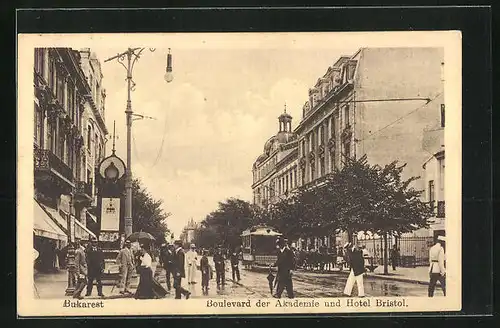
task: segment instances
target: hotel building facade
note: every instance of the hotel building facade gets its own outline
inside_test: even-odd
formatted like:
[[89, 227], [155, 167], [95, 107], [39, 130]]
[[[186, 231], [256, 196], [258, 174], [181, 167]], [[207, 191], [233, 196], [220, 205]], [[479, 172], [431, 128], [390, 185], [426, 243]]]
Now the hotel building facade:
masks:
[[[370, 164], [384, 165], [396, 160], [407, 165], [403, 173], [404, 178], [423, 175], [422, 164], [435, 155], [435, 151], [423, 146], [436, 126], [437, 118], [444, 117], [444, 87], [442, 75], [444, 53], [442, 48], [362, 48], [351, 56], [342, 56], [332, 64], [308, 91], [308, 100], [303, 104], [301, 120], [296, 128], [287, 132], [293, 138], [293, 142], [278, 143], [277, 150], [269, 152], [268, 140], [262, 154], [253, 165], [254, 182], [252, 186], [254, 193], [254, 203], [261, 206], [278, 201], [278, 197], [265, 191], [269, 181], [271, 189], [277, 191], [278, 196], [285, 195], [296, 187], [319, 184], [324, 176], [342, 168], [344, 157], [359, 158], [366, 154]], [[288, 150], [287, 166], [294, 169], [292, 184], [284, 188], [274, 188], [279, 169], [279, 161], [272, 159], [279, 153], [278, 149]], [[305, 243], [307, 247], [332, 246], [341, 244], [346, 239], [338, 236], [315, 236], [304, 241], [298, 241], [299, 246]], [[422, 190], [426, 188], [425, 177], [414, 181], [414, 188]], [[431, 233], [425, 228], [410, 234], [414, 236], [427, 236]]]

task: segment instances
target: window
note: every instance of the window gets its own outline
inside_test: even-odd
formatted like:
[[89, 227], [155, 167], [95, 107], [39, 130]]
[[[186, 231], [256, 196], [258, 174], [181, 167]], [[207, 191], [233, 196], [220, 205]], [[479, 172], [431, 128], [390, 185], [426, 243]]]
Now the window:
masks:
[[330, 134], [331, 137], [335, 137], [336, 129], [336, 121], [334, 116], [332, 116], [331, 119], [331, 125], [330, 123], [331, 127]]
[[90, 151], [91, 148], [92, 136], [92, 130], [90, 124], [87, 129], [87, 147]]
[[62, 106], [64, 103], [64, 83], [65, 85], [64, 79], [62, 75], [58, 75], [57, 80], [56, 93], [57, 99]]
[[43, 118], [42, 113], [38, 105], [35, 105], [35, 112], [34, 110], [35, 118], [34, 124], [35, 134], [35, 143], [42, 148], [43, 148], [42, 129]]
[[326, 158], [322, 159], [320, 161], [320, 175], [323, 176], [325, 175], [325, 162]]
[[295, 188], [297, 185], [297, 169], [294, 169], [293, 175], [294, 173], [294, 180], [293, 178]]
[[434, 180], [430, 180], [428, 183], [428, 197], [431, 209], [434, 210], [435, 206], [435, 191]]
[[325, 130], [325, 126], [324, 125], [320, 126], [320, 128], [321, 133], [320, 136], [320, 145], [324, 144], [326, 136]]
[[75, 111], [74, 92], [74, 87], [72, 83], [68, 83], [67, 88], [68, 86], [67, 99], [67, 110], [72, 120], [75, 121]]
[[305, 181], [306, 175], [306, 170], [307, 169], [303, 168], [301, 170], [301, 185], [304, 185], [306, 180]]
[[442, 157], [438, 159], [439, 171], [439, 188], [441, 192], [443, 197], [441, 198], [444, 198], [444, 194], [445, 176], [445, 159], [446, 158]]
[[312, 165], [310, 166], [311, 176], [311, 181], [315, 179], [315, 169], [314, 165]]
[[58, 136], [57, 155], [61, 160], [64, 160], [65, 151], [64, 146], [65, 148], [65, 137], [62, 125], [60, 123], [59, 127]]
[[316, 146], [315, 137], [314, 131], [312, 131], [311, 134], [311, 143], [310, 141], [311, 146], [310, 151], [313, 151], [314, 150]]
[[56, 137], [56, 131], [55, 124], [53, 123], [49, 123], [48, 131], [47, 135], [48, 141], [48, 146], [52, 153], [56, 153], [55, 141]]
[[48, 83], [53, 92], [55, 91], [55, 83], [57, 76], [56, 65], [54, 59], [51, 58], [49, 62], [49, 70], [48, 79], [49, 77]]
[[346, 142], [345, 144], [344, 142], [344, 153], [346, 158], [350, 158], [351, 156], [351, 146], [350, 142]]
[[43, 48], [35, 48], [35, 69], [38, 74], [42, 76], [44, 75], [44, 59], [45, 57]]
[[332, 172], [335, 171], [335, 160], [336, 156], [335, 155], [335, 151], [332, 151], [330, 154], [330, 160], [331, 170]]
[[350, 121], [349, 112], [350, 108], [348, 104], [344, 107], [344, 115], [345, 125], [346, 127], [350, 125]]
[[92, 181], [91, 172], [88, 168], [87, 171], [87, 183], [89, 183], [89, 185]]
[[445, 126], [445, 105], [443, 104], [442, 103], [440, 107], [440, 111], [441, 127], [444, 128]]
[[285, 194], [289, 189], [289, 179], [288, 175], [286, 175], [285, 182]]

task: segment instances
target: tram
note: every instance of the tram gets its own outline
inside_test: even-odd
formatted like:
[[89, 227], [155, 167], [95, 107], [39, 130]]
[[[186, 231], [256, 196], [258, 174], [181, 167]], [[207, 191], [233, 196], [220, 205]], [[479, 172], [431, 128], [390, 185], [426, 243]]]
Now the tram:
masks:
[[241, 234], [242, 242], [242, 262], [244, 267], [248, 269], [261, 266], [265, 266], [267, 267], [275, 263], [277, 259], [276, 244], [276, 239], [283, 235], [270, 226], [256, 226], [246, 230]]

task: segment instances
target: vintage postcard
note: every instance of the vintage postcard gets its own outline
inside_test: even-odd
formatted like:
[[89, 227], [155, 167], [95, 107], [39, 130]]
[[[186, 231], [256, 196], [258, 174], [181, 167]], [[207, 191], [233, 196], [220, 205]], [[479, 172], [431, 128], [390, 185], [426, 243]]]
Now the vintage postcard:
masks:
[[17, 307], [19, 316], [200, 315], [383, 313], [431, 311], [457, 311], [461, 309], [461, 33], [457, 31], [420, 32], [292, 33], [61, 34], [18, 34], [18, 136]]

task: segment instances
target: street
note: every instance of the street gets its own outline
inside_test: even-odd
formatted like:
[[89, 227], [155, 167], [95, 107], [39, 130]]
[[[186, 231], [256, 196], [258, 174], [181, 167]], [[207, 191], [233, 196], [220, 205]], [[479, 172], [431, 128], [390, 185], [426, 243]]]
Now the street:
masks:
[[[182, 282], [183, 287], [191, 292], [191, 298], [267, 298], [271, 297], [268, 283], [266, 270], [247, 270], [240, 267], [241, 282], [237, 283], [232, 280], [230, 264], [226, 261], [226, 285], [217, 290], [215, 275], [209, 283], [209, 290], [207, 295], [203, 295], [201, 288], [201, 272], [197, 269], [196, 278], [197, 284], [189, 285], [185, 277]], [[299, 270], [293, 272], [293, 282], [295, 297], [312, 298], [335, 297], [343, 297], [342, 293], [347, 279], [347, 272], [326, 273], [308, 272]], [[386, 296], [402, 296], [409, 297], [414, 296], [427, 297], [427, 286], [419, 283], [387, 280], [367, 275], [364, 280], [365, 293], [367, 297]], [[36, 296], [43, 299], [55, 299], [64, 298], [64, 291], [67, 283], [66, 279], [67, 275], [64, 271], [56, 275], [41, 276], [36, 279]], [[106, 299], [123, 298], [116, 287], [106, 285], [103, 289]], [[166, 288], [165, 270], [156, 270], [159, 274], [156, 279]], [[94, 286], [92, 296], [85, 299], [98, 299], [96, 286]], [[441, 287], [437, 287], [434, 297], [442, 297]], [[173, 299], [175, 295], [173, 288], [166, 298]], [[353, 288], [353, 296], [357, 296], [357, 287]], [[209, 257], [209, 261], [213, 267], [213, 261]], [[287, 296], [285, 292], [282, 297]]]
[[[262, 298], [271, 297], [267, 277], [267, 271], [254, 271], [243, 269], [240, 264], [241, 281], [238, 283], [231, 280], [231, 269], [228, 261], [226, 264], [226, 286], [220, 290], [217, 290], [215, 278], [210, 281], [210, 287], [208, 295], [201, 294], [201, 274], [198, 270], [197, 284], [193, 285], [188, 285], [186, 279], [183, 279], [184, 287], [192, 292], [191, 298], [218, 298], [229, 297]], [[295, 271], [293, 277], [294, 292], [296, 297], [312, 298], [333, 297], [343, 297], [342, 293], [347, 279], [347, 274], [343, 273], [324, 274], [311, 272]], [[385, 280], [368, 276], [365, 276], [364, 282], [365, 292], [366, 296], [402, 296], [409, 297], [414, 296], [427, 297], [427, 286], [417, 283]], [[164, 286], [164, 270], [160, 276], [160, 281]], [[437, 289], [435, 296], [439, 297], [443, 294]], [[356, 286], [353, 290], [353, 297], [357, 292]], [[209, 261], [214, 265], [210, 258]]]

